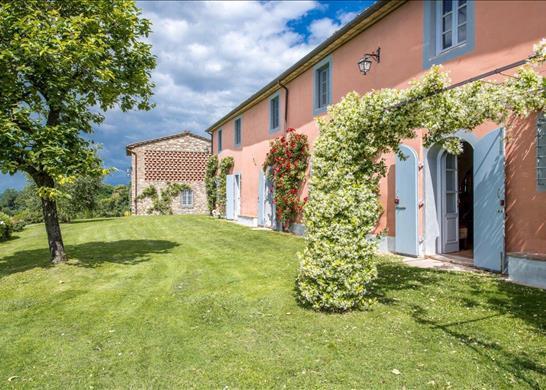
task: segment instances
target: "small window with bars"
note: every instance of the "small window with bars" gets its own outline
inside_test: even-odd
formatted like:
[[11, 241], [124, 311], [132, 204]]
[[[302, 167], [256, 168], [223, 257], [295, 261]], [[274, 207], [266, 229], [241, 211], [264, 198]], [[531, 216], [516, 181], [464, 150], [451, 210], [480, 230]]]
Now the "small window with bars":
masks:
[[190, 189], [186, 189], [181, 192], [181, 206], [184, 208], [192, 208], [193, 206], [193, 191]]
[[537, 129], [536, 152], [536, 160], [537, 190], [543, 192], [541, 191], [546, 191], [546, 117], [543, 113], [539, 113], [537, 120]]
[[240, 146], [241, 145], [242, 129], [242, 122], [241, 118], [237, 118], [234, 123], [234, 142], [236, 146]]

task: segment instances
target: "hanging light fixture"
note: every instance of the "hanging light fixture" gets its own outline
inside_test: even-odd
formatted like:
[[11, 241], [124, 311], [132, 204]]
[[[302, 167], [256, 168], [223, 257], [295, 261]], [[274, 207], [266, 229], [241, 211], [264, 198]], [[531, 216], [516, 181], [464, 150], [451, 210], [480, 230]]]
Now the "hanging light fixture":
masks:
[[370, 71], [372, 63], [372, 59], [373, 59], [378, 63], [380, 63], [380, 47], [379, 46], [375, 53], [374, 52], [370, 53], [366, 53], [358, 62], [358, 66], [360, 71], [363, 75], [365, 75]]

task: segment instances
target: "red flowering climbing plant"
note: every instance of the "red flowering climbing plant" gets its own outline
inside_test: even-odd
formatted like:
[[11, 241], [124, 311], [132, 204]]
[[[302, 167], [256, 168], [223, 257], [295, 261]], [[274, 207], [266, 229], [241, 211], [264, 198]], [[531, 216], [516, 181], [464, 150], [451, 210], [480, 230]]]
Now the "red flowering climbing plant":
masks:
[[301, 214], [305, 201], [300, 199], [302, 187], [305, 180], [305, 174], [308, 166], [309, 154], [308, 140], [306, 135], [296, 133], [294, 128], [289, 128], [286, 135], [276, 138], [270, 142], [270, 150], [267, 155], [264, 163], [263, 168], [268, 178], [274, 185], [274, 201], [276, 208], [276, 213], [277, 221], [280, 222], [283, 230], [287, 230], [293, 222], [294, 223]]

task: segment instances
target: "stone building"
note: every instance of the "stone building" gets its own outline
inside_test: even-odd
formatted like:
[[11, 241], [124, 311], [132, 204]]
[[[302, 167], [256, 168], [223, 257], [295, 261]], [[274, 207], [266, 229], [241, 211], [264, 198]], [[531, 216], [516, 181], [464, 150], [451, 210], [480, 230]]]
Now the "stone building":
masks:
[[155, 186], [159, 194], [169, 183], [184, 183], [189, 185], [192, 189], [183, 191], [179, 196], [174, 198], [171, 206], [174, 214], [200, 214], [207, 213], [207, 203], [205, 185], [205, 177], [206, 163], [211, 151], [210, 140], [187, 131], [181, 133], [135, 143], [126, 146], [126, 154], [132, 158], [131, 183], [131, 203], [132, 213], [136, 215], [146, 215], [152, 204], [150, 199], [137, 199], [143, 190], [150, 186]]

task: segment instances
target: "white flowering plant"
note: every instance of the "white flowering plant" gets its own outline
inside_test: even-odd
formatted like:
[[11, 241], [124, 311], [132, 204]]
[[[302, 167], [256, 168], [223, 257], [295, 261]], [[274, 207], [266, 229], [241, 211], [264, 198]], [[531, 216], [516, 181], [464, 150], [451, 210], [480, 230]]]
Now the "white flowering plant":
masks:
[[4, 213], [0, 212], [0, 241], [4, 241], [9, 239], [11, 237], [13, 230], [13, 225], [10, 217]]
[[427, 129], [424, 141], [427, 146], [439, 144], [453, 154], [461, 153], [461, 142], [451, 134], [462, 129], [472, 129], [485, 122], [505, 123], [510, 116], [523, 117], [534, 111], [541, 111], [546, 107], [545, 81], [536, 68], [544, 63], [546, 55], [545, 40], [535, 46], [535, 55], [511, 77], [501, 81], [476, 81], [457, 88], [446, 90], [450, 83], [449, 76], [436, 65], [420, 80], [413, 81], [408, 89], [384, 89], [370, 92], [361, 96], [354, 92], [349, 93], [338, 103], [329, 107], [327, 117], [319, 119], [320, 135], [316, 142], [313, 155], [314, 171], [310, 181], [310, 194], [304, 210], [304, 221], [307, 229], [305, 250], [299, 254], [300, 266], [296, 283], [299, 302], [316, 310], [340, 312], [367, 307], [370, 303], [370, 285], [377, 276], [376, 261], [377, 241], [369, 238], [373, 234], [382, 211], [379, 201], [379, 182], [386, 174], [385, 154], [392, 152], [400, 154], [399, 147], [401, 140], [415, 137], [417, 129]]

